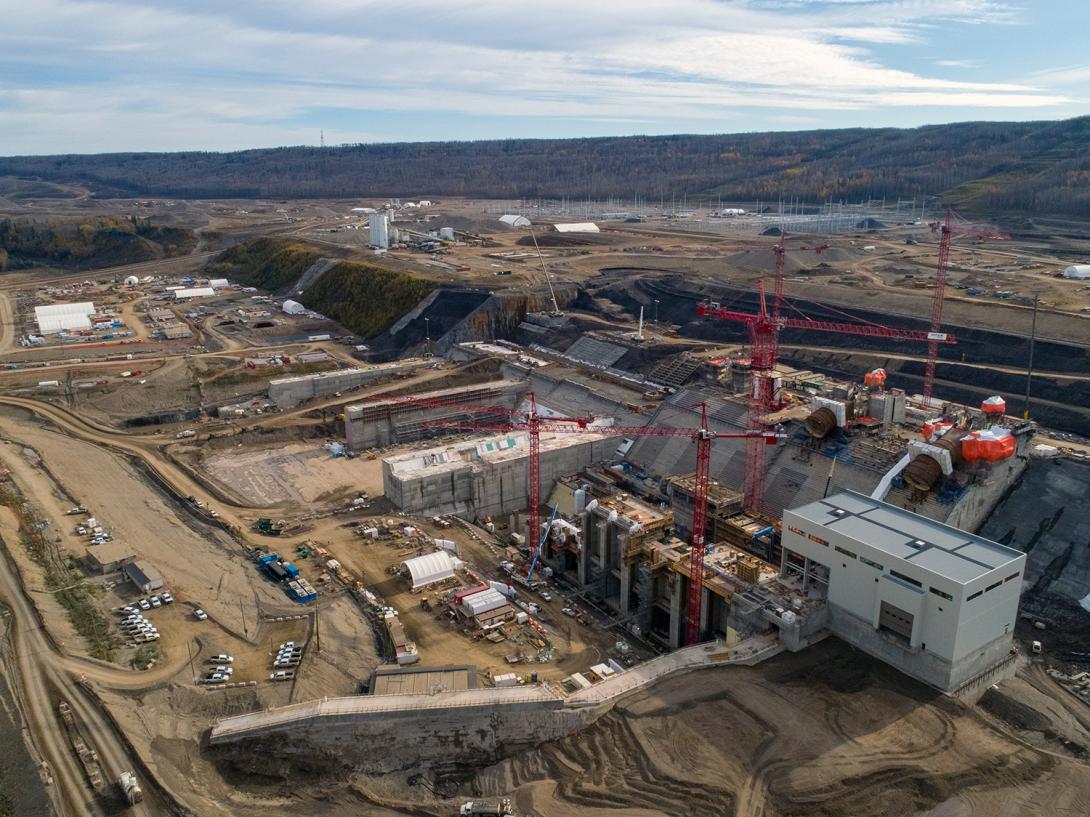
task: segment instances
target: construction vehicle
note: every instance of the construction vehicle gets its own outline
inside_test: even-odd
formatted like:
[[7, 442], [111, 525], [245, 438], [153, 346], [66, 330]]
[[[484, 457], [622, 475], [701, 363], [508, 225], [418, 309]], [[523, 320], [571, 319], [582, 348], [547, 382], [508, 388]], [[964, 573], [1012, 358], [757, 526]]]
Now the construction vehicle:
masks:
[[263, 517], [256, 520], [254, 527], [255, 531], [263, 535], [272, 536], [280, 536], [284, 527], [283, 522], [276, 522], [270, 518]]
[[136, 777], [132, 771], [124, 771], [119, 777], [117, 784], [122, 796], [129, 805], [134, 805], [143, 801], [143, 794]]
[[480, 801], [468, 801], [462, 804], [459, 814], [465, 817], [513, 817], [511, 802], [509, 798], [503, 798], [496, 803]]
[[70, 743], [82, 766], [90, 786], [96, 791], [101, 792], [103, 783], [99, 760], [97, 752], [89, 747], [77, 725], [71, 709], [67, 702], [61, 701], [58, 706], [58, 710], [65, 728]]

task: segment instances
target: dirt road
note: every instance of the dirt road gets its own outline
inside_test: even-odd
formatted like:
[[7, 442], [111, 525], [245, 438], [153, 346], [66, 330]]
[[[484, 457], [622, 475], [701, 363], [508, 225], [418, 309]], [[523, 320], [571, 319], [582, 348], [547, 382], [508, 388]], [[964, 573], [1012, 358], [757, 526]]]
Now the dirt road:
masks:
[[[23, 591], [13, 564], [5, 551], [0, 566], [0, 600], [11, 610], [10, 635], [14, 663], [12, 679], [39, 752], [48, 763], [54, 778], [54, 794], [62, 803], [61, 814], [98, 815], [109, 813], [86, 784], [83, 771], [66, 739], [56, 710], [59, 700], [67, 701], [82, 724], [89, 741], [100, 757], [106, 782], [116, 781], [121, 772], [139, 768], [111, 723], [66, 670], [65, 663]], [[145, 785], [145, 802], [133, 808], [132, 813], [145, 816], [173, 814], [173, 810]], [[9, 508], [0, 513], [0, 536], [6, 549], [18, 540], [18, 524]]]

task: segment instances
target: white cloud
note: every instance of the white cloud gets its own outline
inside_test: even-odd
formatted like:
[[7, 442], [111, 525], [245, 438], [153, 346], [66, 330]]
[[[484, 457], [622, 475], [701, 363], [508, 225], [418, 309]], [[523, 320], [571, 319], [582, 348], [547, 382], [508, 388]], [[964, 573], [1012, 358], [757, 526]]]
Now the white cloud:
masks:
[[1044, 110], [1071, 102], [1038, 75], [1029, 82], [960, 82], [889, 66], [873, 48], [925, 40], [937, 20], [1010, 22], [1009, 9], [991, 0], [841, 0], [779, 2], [699, 0], [596, 0], [557, 0], [529, 5], [485, 0], [418, 0], [410, 5], [354, 0], [234, 0], [192, 0], [183, 7], [158, 0], [0, 0], [0, 152], [242, 146], [310, 141], [323, 125], [329, 141], [366, 139], [368, 115], [452, 115], [626, 123], [705, 122], [717, 130], [741, 113], [763, 111], [769, 123], [821, 121], [823, 112], [892, 109], [921, 105], [951, 110], [951, 118], [963, 118], [972, 109]]

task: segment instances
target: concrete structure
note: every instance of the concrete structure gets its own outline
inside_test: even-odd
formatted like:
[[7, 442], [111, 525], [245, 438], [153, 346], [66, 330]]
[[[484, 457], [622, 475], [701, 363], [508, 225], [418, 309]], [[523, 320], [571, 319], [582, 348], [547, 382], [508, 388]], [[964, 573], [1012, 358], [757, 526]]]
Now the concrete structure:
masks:
[[163, 325], [159, 331], [164, 339], [182, 339], [192, 337], [191, 329], [184, 323], [177, 322]]
[[410, 694], [425, 695], [435, 694], [442, 691], [451, 692], [477, 688], [477, 675], [475, 666], [469, 665], [438, 667], [396, 667], [387, 665], [377, 667], [370, 677], [369, 689], [370, 695]]
[[135, 555], [131, 547], [115, 542], [89, 547], [87, 551], [87, 562], [90, 568], [101, 573], [108, 573], [116, 571], [135, 560]]
[[[419, 440], [432, 432], [420, 425], [426, 420], [472, 420], [486, 415], [441, 405], [427, 407], [399, 402], [395, 399], [379, 399], [345, 407], [346, 442], [350, 450], [356, 451], [368, 448], [383, 447]], [[493, 405], [513, 409], [520, 396], [527, 388], [527, 381], [518, 379], [505, 379], [478, 384], [410, 395], [411, 397], [440, 403], [486, 405]]]
[[1083, 280], [1090, 279], [1090, 264], [1078, 264], [1067, 267], [1063, 272], [1064, 278]]
[[787, 511], [783, 518], [783, 551], [781, 574], [800, 582], [803, 595], [827, 600], [829, 630], [843, 639], [912, 676], [945, 691], [953, 691], [1006, 660], [1010, 652], [1026, 558], [1023, 553], [854, 492], [845, 492]]
[[374, 213], [369, 218], [369, 242], [372, 247], [383, 249], [387, 249], [390, 243], [389, 238], [388, 221], [385, 213]]
[[55, 334], [64, 331], [91, 329], [90, 316], [96, 313], [95, 307], [92, 301], [66, 304], [56, 304], [35, 307], [35, 318], [41, 335]]
[[270, 400], [276, 403], [282, 411], [314, 398], [330, 396], [390, 377], [434, 364], [433, 360], [425, 358], [413, 358], [389, 363], [272, 380], [269, 385], [268, 395]]
[[[523, 431], [506, 435], [477, 438], [386, 458], [382, 462], [384, 491], [387, 498], [406, 513], [427, 515], [452, 514], [471, 519], [489, 515], [493, 516], [526, 510], [528, 502], [528, 465], [529, 435]], [[558, 476], [571, 474], [611, 457], [619, 439], [603, 433], [541, 435], [540, 468], [542, 495], [547, 496]]]
[[138, 560], [124, 566], [124, 570], [127, 576], [142, 593], [149, 593], [164, 587], [165, 582], [158, 570], [145, 560]]
[[208, 297], [216, 295], [216, 290], [211, 287], [193, 287], [174, 290], [173, 294], [176, 300], [184, 300], [201, 297]]
[[[633, 616], [641, 631], [650, 628], [653, 602], [656, 595], [655, 579], [646, 560], [639, 558], [645, 548], [660, 540], [674, 520], [672, 514], [624, 493], [610, 493], [611, 488], [577, 478], [559, 480], [547, 504], [557, 506], [558, 517], [551, 526], [540, 556], [540, 560], [581, 589], [588, 590], [606, 606], [623, 618]], [[664, 588], [658, 587], [658, 596], [665, 596]]]

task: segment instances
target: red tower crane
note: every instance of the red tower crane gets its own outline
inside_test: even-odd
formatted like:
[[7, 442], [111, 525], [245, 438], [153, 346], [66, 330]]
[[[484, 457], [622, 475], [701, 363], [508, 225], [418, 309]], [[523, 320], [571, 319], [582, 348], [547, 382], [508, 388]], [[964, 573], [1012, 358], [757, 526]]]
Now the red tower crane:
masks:
[[944, 222], [934, 222], [929, 225], [933, 233], [940, 232], [936, 276], [930, 312], [930, 331], [928, 335], [928, 351], [923, 390], [923, 395], [929, 403], [933, 393], [933, 386], [939, 346], [945, 339], [946, 335], [942, 330], [942, 319], [946, 286], [948, 278], [950, 252], [952, 239], [957, 235], [970, 235], [980, 239], [990, 239], [1005, 240], [1008, 236], [981, 225], [975, 225], [956, 217], [948, 208]]
[[[784, 257], [786, 253], [783, 233], [775, 249], [776, 265], [772, 314], [767, 309], [763, 280], [759, 284], [759, 306], [757, 315], [726, 309], [718, 303], [708, 301], [697, 305], [697, 315], [723, 320], [737, 321], [746, 325], [750, 334], [752, 383], [749, 401], [748, 427], [751, 432], [764, 428], [763, 415], [778, 408], [772, 375], [778, 359], [779, 332], [785, 328], [792, 328], [934, 343], [936, 348], [942, 343], [957, 343], [953, 334], [889, 328], [876, 324], [846, 323], [782, 317]], [[754, 441], [750, 441], [746, 450], [745, 499], [748, 507], [757, 511], [763, 510], [767, 460], [764, 450]], [[822, 245], [814, 250], [819, 253], [828, 247]]]
[[735, 432], [712, 432], [708, 426], [706, 404], [700, 404], [701, 416], [700, 427], [695, 429], [653, 425], [631, 426], [594, 426], [589, 418], [544, 417], [538, 414], [535, 394], [530, 392], [530, 410], [522, 412], [493, 407], [461, 406], [466, 409], [482, 412], [492, 408], [509, 415], [507, 419], [485, 422], [452, 420], [426, 421], [422, 424], [428, 428], [488, 431], [496, 433], [525, 430], [530, 436], [529, 493], [530, 532], [534, 539], [532, 558], [545, 540], [540, 521], [540, 433], [591, 433], [626, 436], [688, 437], [696, 443], [696, 465], [690, 561], [690, 576], [687, 613], [686, 643], [696, 643], [700, 637], [700, 618], [703, 589], [707, 518], [707, 498], [710, 474], [711, 444], [716, 439], [754, 438], [760, 444], [773, 445], [785, 435], [762, 430]]

